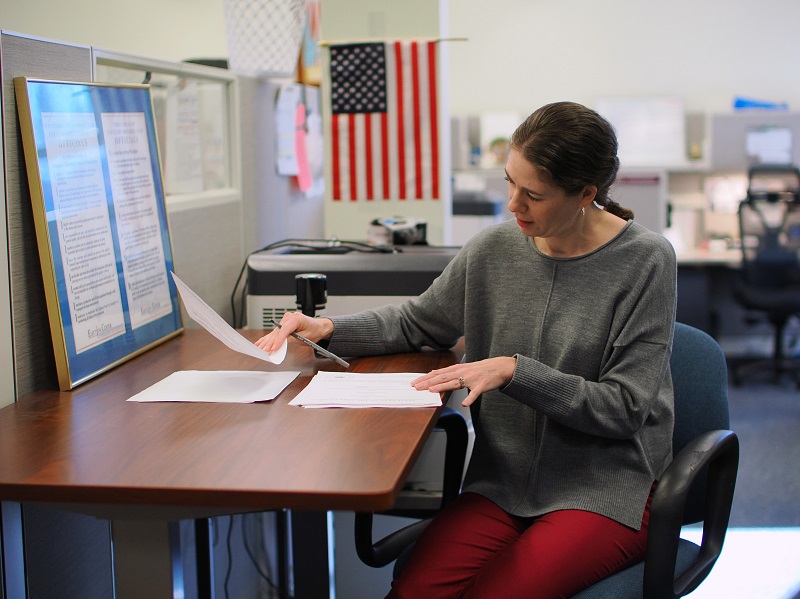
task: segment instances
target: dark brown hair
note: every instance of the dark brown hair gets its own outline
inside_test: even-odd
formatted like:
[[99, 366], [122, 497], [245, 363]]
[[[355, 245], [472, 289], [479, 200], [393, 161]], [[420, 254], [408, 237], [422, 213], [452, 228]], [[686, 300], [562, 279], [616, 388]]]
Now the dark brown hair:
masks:
[[633, 212], [610, 199], [609, 190], [616, 178], [619, 167], [617, 138], [613, 128], [609, 122], [596, 112], [580, 104], [569, 102], [558, 102], [543, 106], [530, 115], [513, 133], [510, 146], [520, 152], [524, 158], [549, 177], [552, 183], [564, 190], [569, 195], [579, 194], [587, 184], [597, 186], [595, 202], [613, 214], [627, 220], [633, 218]]

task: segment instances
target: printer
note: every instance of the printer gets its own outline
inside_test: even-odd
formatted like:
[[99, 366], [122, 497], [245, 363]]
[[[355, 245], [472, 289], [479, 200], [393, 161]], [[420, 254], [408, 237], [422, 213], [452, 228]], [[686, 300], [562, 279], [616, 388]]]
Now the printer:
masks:
[[315, 313], [320, 316], [349, 314], [361, 310], [399, 303], [422, 293], [443, 270], [460, 248], [419, 245], [389, 246], [356, 245], [346, 242], [305, 242], [298, 244], [277, 244], [271, 249], [252, 254], [247, 261], [247, 284], [246, 291], [247, 329], [272, 329], [271, 319], [280, 320], [284, 313], [297, 310], [295, 276], [304, 273], [319, 273], [327, 276], [327, 304]]

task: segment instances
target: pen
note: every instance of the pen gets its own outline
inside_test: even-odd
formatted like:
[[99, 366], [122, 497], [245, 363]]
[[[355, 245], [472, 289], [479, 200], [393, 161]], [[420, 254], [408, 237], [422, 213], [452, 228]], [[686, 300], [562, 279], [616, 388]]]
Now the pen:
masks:
[[[333, 360], [347, 369], [350, 364], [335, 354], [327, 350], [310, 340], [295, 332], [291, 332], [290, 335], [295, 338], [308, 345], [324, 356]], [[276, 327], [281, 328], [281, 325], [274, 318], [270, 320]]]

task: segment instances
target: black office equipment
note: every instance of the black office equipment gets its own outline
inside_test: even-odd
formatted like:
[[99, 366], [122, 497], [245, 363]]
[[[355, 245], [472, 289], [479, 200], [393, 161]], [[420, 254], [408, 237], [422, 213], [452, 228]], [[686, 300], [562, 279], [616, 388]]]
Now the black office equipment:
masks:
[[781, 374], [788, 373], [800, 387], [800, 361], [787, 358], [784, 351], [786, 326], [792, 317], [800, 315], [800, 170], [792, 166], [773, 165], [750, 168], [748, 195], [739, 208], [739, 220], [742, 248], [742, 266], [734, 288], [734, 299], [746, 309], [760, 315], [771, 323], [774, 333], [772, 357], [731, 365], [734, 384], [739, 384], [744, 374], [767, 371], [777, 381]]
[[[670, 362], [675, 395], [675, 426], [673, 434], [674, 459], [663, 475], [653, 496], [648, 535], [648, 547], [645, 560], [603, 580], [578, 594], [572, 599], [642, 599], [674, 599], [691, 593], [705, 580], [720, 555], [728, 525], [739, 461], [739, 444], [737, 435], [729, 429], [726, 361], [722, 350], [713, 338], [698, 329], [677, 323]], [[390, 563], [396, 557], [394, 576], [398, 576], [414, 541], [426, 526], [426, 521], [415, 523], [374, 544], [368, 515], [362, 516], [364, 526], [356, 526], [356, 542], [362, 561], [376, 567]], [[703, 539], [700, 546], [679, 537], [682, 526], [703, 522]]]
[[303, 314], [309, 316], [314, 317], [317, 310], [324, 308], [327, 301], [327, 279], [326, 275], [317, 273], [303, 273], [295, 276], [296, 288], [296, 304]]
[[356, 245], [352, 242], [312, 241], [301, 243], [281, 242], [265, 250], [252, 254], [247, 261], [247, 328], [271, 328], [271, 318], [280, 319], [284, 313], [296, 310], [296, 275], [303, 273], [321, 273], [327, 276], [327, 296], [325, 305], [317, 308], [316, 315], [323, 316], [350, 314], [360, 310], [398, 303], [425, 291], [456, 254], [459, 248], [415, 245], [403, 246], [378, 246]]

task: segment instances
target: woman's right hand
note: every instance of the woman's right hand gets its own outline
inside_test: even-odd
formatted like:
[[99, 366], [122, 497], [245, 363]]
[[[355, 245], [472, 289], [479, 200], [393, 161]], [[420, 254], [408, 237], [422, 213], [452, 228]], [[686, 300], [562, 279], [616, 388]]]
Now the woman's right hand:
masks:
[[280, 322], [281, 326], [274, 329], [269, 333], [256, 341], [255, 345], [268, 353], [279, 349], [291, 333], [295, 332], [312, 341], [316, 342], [330, 338], [333, 333], [333, 322], [327, 318], [314, 318], [304, 315], [300, 312], [286, 312]]

